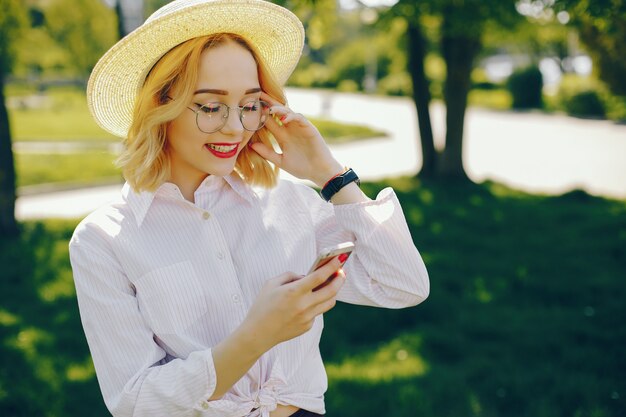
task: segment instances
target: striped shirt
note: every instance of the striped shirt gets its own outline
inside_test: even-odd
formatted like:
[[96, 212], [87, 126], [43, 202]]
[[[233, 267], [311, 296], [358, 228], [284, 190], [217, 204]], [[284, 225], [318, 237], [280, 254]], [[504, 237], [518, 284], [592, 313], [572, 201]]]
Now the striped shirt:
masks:
[[397, 198], [392, 189], [384, 189], [374, 201], [334, 206], [322, 200], [314, 190], [302, 184], [282, 180], [277, 187], [266, 190], [252, 189], [235, 174], [225, 177], [208, 176], [195, 193], [195, 203], [187, 202], [174, 184], [165, 183], [154, 192], [135, 193], [125, 184], [120, 200], [93, 212], [79, 224], [70, 242], [70, 254], [82, 322], [106, 405], [114, 416], [219, 416], [223, 417], [266, 416], [279, 404], [292, 405], [323, 414], [327, 378], [318, 349], [324, 320], [318, 315], [312, 328], [303, 335], [277, 345], [264, 354], [220, 400], [209, 401], [216, 386], [216, 375], [210, 350], [239, 326], [266, 280], [288, 271], [305, 275], [320, 249], [346, 241], [355, 241], [356, 249], [344, 267], [347, 279], [338, 296], [338, 301], [389, 308], [415, 306], [427, 297], [429, 290], [428, 275], [422, 260], [413, 243]]

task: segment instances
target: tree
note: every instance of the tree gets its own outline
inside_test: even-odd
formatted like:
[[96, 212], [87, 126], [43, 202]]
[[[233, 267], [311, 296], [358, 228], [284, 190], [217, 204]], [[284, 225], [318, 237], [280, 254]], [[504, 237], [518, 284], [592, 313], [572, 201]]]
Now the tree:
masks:
[[15, 172], [10, 129], [4, 89], [4, 79], [9, 73], [13, 63], [15, 54], [13, 43], [17, 37], [20, 30], [25, 24], [27, 18], [19, 0], [0, 0], [0, 38], [0, 237], [18, 235], [19, 231], [15, 217], [15, 205], [16, 195]]
[[[622, 0], [559, 0], [555, 6], [557, 12], [566, 10], [571, 18], [570, 23], [578, 29], [580, 38], [592, 59], [599, 78], [607, 84], [613, 94], [626, 96], [626, 49], [626, 1]], [[546, 2], [548, 8], [551, 3]]]
[[79, 76], [87, 76], [97, 61], [104, 53], [117, 39], [115, 20], [115, 13], [99, 0], [52, 0], [44, 10], [45, 18], [45, 25], [52, 38], [66, 49], [71, 59], [67, 64]]
[[[493, 21], [506, 25], [510, 25], [522, 17], [515, 11], [515, 1], [485, 0], [400, 0], [391, 10], [392, 14], [404, 16], [408, 23], [408, 44], [409, 68], [414, 86], [413, 96], [418, 112], [424, 164], [419, 175], [425, 177], [467, 178], [462, 162], [464, 121], [468, 94], [471, 86], [470, 77], [474, 65], [474, 61], [481, 49], [481, 39], [487, 23]], [[439, 48], [446, 65], [447, 72], [444, 84], [444, 101], [446, 105], [446, 145], [441, 155], [435, 150], [428, 107], [430, 100], [429, 84], [424, 71], [424, 61], [426, 54], [426, 39], [423, 34], [420, 19], [425, 16], [435, 16], [440, 19]]]

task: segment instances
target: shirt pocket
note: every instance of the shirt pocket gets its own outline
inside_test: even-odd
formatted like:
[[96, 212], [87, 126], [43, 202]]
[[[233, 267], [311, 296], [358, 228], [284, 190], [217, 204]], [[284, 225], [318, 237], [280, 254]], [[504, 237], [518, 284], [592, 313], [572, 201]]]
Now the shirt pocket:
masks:
[[140, 310], [155, 334], [177, 334], [183, 332], [193, 325], [207, 313], [208, 307], [201, 281], [190, 261], [185, 261], [154, 270], [140, 277], [135, 283], [137, 291], [137, 297]]

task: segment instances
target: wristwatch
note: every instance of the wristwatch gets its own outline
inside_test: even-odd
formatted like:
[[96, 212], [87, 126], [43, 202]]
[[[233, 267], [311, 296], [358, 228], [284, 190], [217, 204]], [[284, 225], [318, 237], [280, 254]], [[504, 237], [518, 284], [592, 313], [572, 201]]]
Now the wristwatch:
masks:
[[356, 173], [350, 168], [345, 172], [334, 177], [326, 183], [320, 192], [323, 199], [328, 202], [337, 192], [350, 183], [354, 182], [358, 185], [360, 185], [360, 180]]

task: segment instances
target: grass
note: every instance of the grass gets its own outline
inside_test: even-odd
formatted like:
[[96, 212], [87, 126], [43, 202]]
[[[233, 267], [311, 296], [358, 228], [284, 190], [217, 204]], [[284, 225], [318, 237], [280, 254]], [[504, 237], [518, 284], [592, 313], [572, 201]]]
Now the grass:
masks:
[[17, 187], [43, 184], [58, 183], [67, 183], [89, 185], [108, 179], [121, 178], [120, 171], [112, 164], [116, 156], [108, 152], [92, 151], [88, 152], [61, 154], [16, 153], [15, 158], [17, 177]]
[[[421, 306], [400, 310], [386, 310], [339, 304], [325, 316], [325, 330], [321, 345], [328, 372], [327, 414], [344, 416], [437, 417], [479, 416], [492, 417], [624, 417], [626, 413], [626, 325], [626, 202], [593, 197], [578, 191], [555, 197], [528, 195], [491, 183], [482, 184], [418, 182], [407, 177], [362, 185], [370, 196], [389, 184], [396, 189], [416, 243], [428, 267], [431, 280], [431, 297]], [[106, 416], [80, 325], [67, 255], [67, 242], [76, 222], [45, 221], [24, 223], [22, 237], [17, 241], [0, 240], [0, 258], [4, 276], [0, 283], [0, 416]]]
[[[37, 105], [42, 107], [33, 108], [21, 105], [34, 96], [32, 92], [22, 89], [13, 88], [8, 90], [8, 95], [13, 106], [9, 111], [10, 121], [12, 128], [14, 141], [119, 141], [120, 139], [102, 130], [95, 122], [88, 109], [85, 95], [83, 91], [75, 88], [64, 87], [52, 89], [37, 101]], [[385, 136], [384, 132], [377, 131], [364, 126], [339, 123], [315, 118], [310, 118], [329, 143], [340, 143], [367, 138]]]

